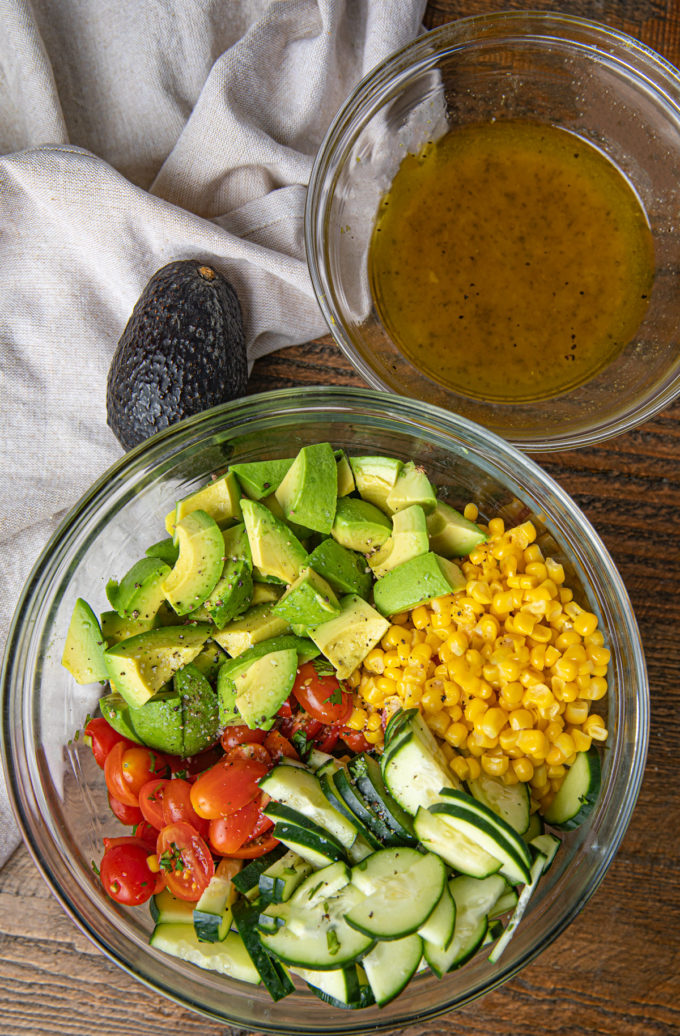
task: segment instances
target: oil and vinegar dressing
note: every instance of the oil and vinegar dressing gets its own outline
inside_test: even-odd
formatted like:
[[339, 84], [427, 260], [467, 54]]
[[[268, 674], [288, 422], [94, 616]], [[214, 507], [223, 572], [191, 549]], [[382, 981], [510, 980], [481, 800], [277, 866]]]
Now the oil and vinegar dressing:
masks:
[[369, 251], [369, 274], [375, 307], [391, 338], [413, 364], [433, 379], [466, 396], [507, 404], [553, 397], [587, 381], [611, 361], [633, 337], [645, 314], [654, 274], [653, 240], [643, 207], [623, 174], [600, 151], [567, 131], [546, 125], [509, 121], [458, 127], [417, 155], [406, 156], [380, 206]]

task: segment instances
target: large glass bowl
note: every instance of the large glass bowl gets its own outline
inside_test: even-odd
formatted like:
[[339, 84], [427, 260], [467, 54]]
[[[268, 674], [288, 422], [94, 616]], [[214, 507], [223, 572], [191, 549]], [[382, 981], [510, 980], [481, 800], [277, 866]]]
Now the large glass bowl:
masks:
[[[82, 930], [117, 963], [157, 991], [222, 1023], [274, 1033], [327, 1034], [375, 1032], [430, 1018], [465, 1003], [505, 981], [544, 949], [576, 915], [604, 876], [630, 820], [642, 776], [648, 736], [648, 695], [644, 658], [630, 602], [612, 560], [584, 516], [558, 485], [530, 460], [487, 431], [445, 411], [404, 398], [362, 389], [316, 388], [265, 393], [216, 408], [162, 432], [115, 464], [78, 503], [45, 549], [25, 586], [9, 637], [3, 676], [3, 749], [10, 793], [28, 848], [56, 896]], [[440, 981], [423, 973], [389, 1006], [353, 1012], [327, 1007], [305, 989], [274, 1005], [265, 991], [197, 969], [149, 948], [148, 939], [152, 926], [147, 907], [129, 909], [118, 906], [103, 893], [90, 861], [101, 858], [102, 837], [122, 831], [107, 805], [104, 780], [89, 751], [74, 735], [96, 702], [98, 688], [78, 687], [59, 663], [74, 600], [83, 595], [97, 611], [106, 608], [105, 581], [140, 557], [148, 544], [163, 537], [163, 518], [174, 502], [229, 462], [291, 456], [304, 444], [327, 440], [354, 453], [383, 452], [421, 463], [455, 506], [475, 499], [486, 517], [499, 514], [516, 524], [530, 511], [539, 528], [542, 547], [562, 559], [578, 600], [600, 616], [612, 655], [602, 793], [589, 821], [568, 837], [499, 964], [490, 964], [484, 952]]]
[[[426, 34], [387, 59], [363, 80], [339, 111], [322, 144], [310, 178], [305, 228], [308, 263], [320, 307], [340, 348], [370, 385], [434, 403], [473, 420], [530, 452], [558, 450], [603, 440], [642, 422], [668, 405], [680, 392], [680, 223], [680, 75], [668, 62], [633, 38], [603, 25], [559, 13], [503, 12], [458, 20]], [[520, 120], [553, 125], [576, 134], [608, 156], [630, 182], [646, 211], [653, 236], [656, 276], [644, 320], [625, 349], [590, 381], [554, 398], [513, 404], [477, 400], [453, 391], [421, 371], [401, 352], [382, 323], [371, 296], [367, 257], [379, 201], [390, 185], [404, 156], [453, 128], [492, 121]]]

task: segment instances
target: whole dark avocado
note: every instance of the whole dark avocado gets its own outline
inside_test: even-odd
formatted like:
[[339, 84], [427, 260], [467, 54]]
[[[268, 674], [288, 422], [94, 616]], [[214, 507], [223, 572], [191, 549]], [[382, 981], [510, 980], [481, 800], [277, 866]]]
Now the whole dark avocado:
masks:
[[136, 304], [115, 351], [109, 371], [107, 385], [107, 422], [124, 448], [129, 449], [177, 421], [244, 394], [248, 377], [246, 352], [240, 304], [234, 288], [208, 264], [195, 260], [181, 260], [168, 264], [153, 275]]

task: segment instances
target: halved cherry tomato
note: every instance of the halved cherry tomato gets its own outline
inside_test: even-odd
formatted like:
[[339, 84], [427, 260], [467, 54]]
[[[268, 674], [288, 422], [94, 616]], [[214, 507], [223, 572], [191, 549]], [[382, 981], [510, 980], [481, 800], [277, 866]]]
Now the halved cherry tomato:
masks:
[[193, 756], [183, 757], [171, 755], [165, 755], [171, 771], [171, 776], [189, 780], [208, 769], [223, 756], [222, 746], [218, 743]]
[[84, 735], [92, 750], [97, 765], [103, 770], [107, 756], [116, 743], [123, 740], [129, 747], [136, 743], [120, 734], [102, 717], [97, 717], [89, 721], [84, 730]]
[[312, 717], [327, 725], [338, 723], [343, 725], [350, 718], [353, 706], [351, 693], [346, 691], [335, 676], [319, 675], [313, 662], [307, 662], [298, 669], [292, 693], [303, 709]]
[[245, 843], [242, 847], [231, 854], [233, 858], [244, 859], [251, 859], [260, 857], [274, 848], [279, 844], [279, 840], [271, 834], [263, 834], [252, 839]]
[[150, 852], [155, 852], [158, 833], [157, 829], [143, 819], [133, 829], [133, 836], [149, 846]]
[[177, 778], [167, 781], [163, 791], [161, 806], [163, 821], [160, 827], [166, 826], [181, 821], [185, 821], [191, 824], [205, 840], [208, 835], [209, 822], [196, 813], [191, 803], [190, 795], [192, 784], [185, 780]]
[[270, 754], [273, 763], [278, 763], [282, 757], [286, 758], [299, 759], [299, 755], [294, 747], [288, 739], [282, 734], [278, 730], [272, 729], [266, 735], [264, 742], [264, 746]]
[[214, 874], [214, 862], [209, 849], [204, 840], [190, 824], [181, 821], [164, 827], [158, 835], [157, 846], [157, 853], [162, 872], [169, 890], [178, 898], [189, 901], [198, 901]]
[[172, 782], [168, 778], [154, 778], [145, 783], [139, 791], [139, 807], [145, 820], [159, 832], [165, 825], [163, 810], [163, 803], [166, 787]]
[[277, 713], [278, 716], [284, 718], [291, 718], [297, 706], [297, 702], [292, 693], [287, 698], [280, 707]]
[[119, 903], [130, 906], [134, 906], [142, 904], [163, 887], [166, 882], [162, 873], [156, 874], [149, 869], [147, 861], [150, 849], [142, 844], [134, 844], [134, 841], [114, 845], [105, 852], [100, 865], [100, 876], [102, 884], [109, 896]]
[[120, 822], [128, 826], [132, 826], [139, 823], [143, 818], [142, 813], [138, 806], [129, 805], [115, 798], [109, 792], [108, 799], [111, 810]]
[[237, 745], [245, 743], [257, 743], [261, 744], [265, 741], [266, 731], [258, 729], [251, 729], [245, 725], [239, 724], [226, 727], [220, 739], [220, 743], [226, 752]]
[[124, 845], [138, 845], [144, 847], [148, 856], [155, 847], [155, 839], [151, 851], [147, 842], [136, 835], [112, 837], [104, 837], [102, 841], [106, 852], [115, 846]]
[[254, 829], [260, 818], [260, 810], [257, 800], [253, 800], [237, 811], [227, 816], [213, 819], [209, 822], [209, 842], [213, 850], [221, 856], [228, 856], [232, 854], [254, 835]]
[[319, 731], [314, 739], [317, 748], [322, 752], [330, 753], [336, 746], [342, 728], [338, 725], [333, 725], [329, 726], [325, 726]]
[[[259, 792], [258, 781], [268, 772], [270, 765], [258, 759], [226, 756], [198, 778], [191, 788], [190, 798], [192, 806], [199, 816], [209, 820], [228, 815], [235, 812], [257, 797]], [[243, 746], [238, 746], [230, 752], [239, 752]]]
[[122, 741], [115, 744], [107, 756], [104, 769], [106, 784], [110, 793], [120, 801], [128, 805], [138, 805], [140, 791], [144, 784], [156, 776], [163, 777], [168, 771], [166, 760], [161, 754], [141, 745], [129, 746]]
[[255, 743], [242, 743], [232, 747], [227, 753], [226, 758], [231, 761], [239, 760], [254, 761], [261, 763], [271, 769], [271, 757], [267, 749], [263, 744]]
[[256, 839], [274, 826], [274, 822], [261, 811], [265, 808], [262, 804], [260, 807], [260, 813], [257, 821], [252, 831], [251, 836], [252, 839]]
[[339, 733], [340, 738], [354, 753], [358, 753], [370, 750], [372, 746], [366, 739], [361, 731], [356, 731], [349, 728], [344, 728]]

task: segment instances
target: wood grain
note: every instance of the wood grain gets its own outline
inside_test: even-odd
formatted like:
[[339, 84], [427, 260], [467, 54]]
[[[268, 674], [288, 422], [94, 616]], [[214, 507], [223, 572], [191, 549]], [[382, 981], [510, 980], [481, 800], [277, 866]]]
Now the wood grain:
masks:
[[[534, 1036], [538, 1031], [556, 1036], [673, 1036], [680, 1033], [680, 874], [677, 833], [680, 827], [678, 688], [680, 684], [680, 466], [680, 407], [678, 403], [637, 430], [597, 447], [537, 458], [583, 509], [607, 545], [629, 591], [640, 628], [648, 662], [652, 700], [651, 733], [648, 763], [638, 806], [622, 846], [600, 889], [565, 933], [515, 979], [477, 1003], [431, 1023], [410, 1028], [407, 1036]], [[154, 994], [109, 962], [76, 928], [47, 890], [25, 849], [20, 848], [0, 873], [0, 1036], [179, 1036], [239, 1036], [236, 1030], [214, 1024]], [[533, 1], [535, 9], [564, 10], [627, 30], [677, 63], [680, 59], [680, 5], [670, 0], [581, 0], [568, 4]], [[248, 391], [326, 383], [353, 385], [363, 384], [329, 337], [307, 345], [284, 350], [255, 364]], [[486, 0], [431, 0], [426, 15], [427, 27], [490, 9]]]

